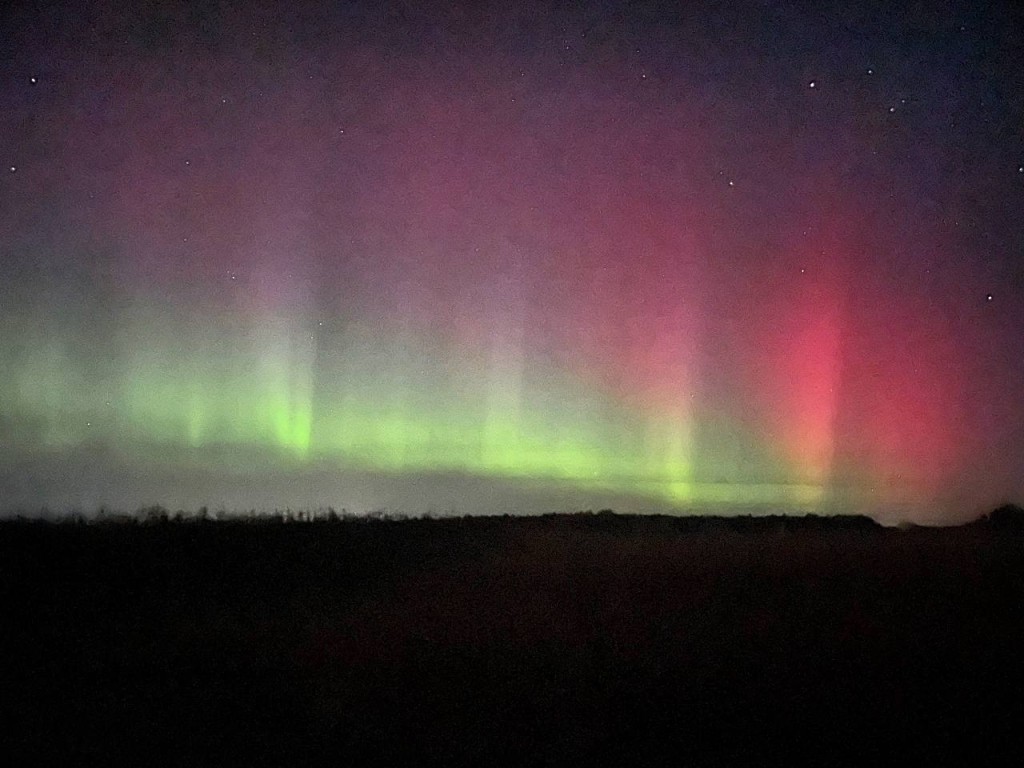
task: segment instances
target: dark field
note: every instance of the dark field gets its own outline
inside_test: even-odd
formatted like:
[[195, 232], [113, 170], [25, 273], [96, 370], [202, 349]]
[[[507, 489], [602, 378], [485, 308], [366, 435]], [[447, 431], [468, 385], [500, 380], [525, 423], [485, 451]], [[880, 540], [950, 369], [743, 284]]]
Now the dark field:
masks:
[[23, 764], [57, 758], [56, 764], [276, 765], [513, 765], [864, 764], [897, 757], [917, 764], [959, 755], [977, 765], [1019, 748], [1024, 676], [1024, 533], [981, 525], [952, 529], [891, 530], [859, 524], [705, 521], [603, 515], [297, 523], [200, 522], [96, 525], [0, 523], [0, 599], [3, 623], [0, 699], [4, 706], [2, 749]]

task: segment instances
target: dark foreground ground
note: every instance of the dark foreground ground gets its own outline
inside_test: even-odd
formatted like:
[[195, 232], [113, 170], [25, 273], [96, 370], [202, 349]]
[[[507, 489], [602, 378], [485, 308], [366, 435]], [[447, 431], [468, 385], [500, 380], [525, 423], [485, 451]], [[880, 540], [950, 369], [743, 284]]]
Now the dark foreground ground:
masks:
[[895, 757], [920, 764], [961, 755], [972, 764], [988, 764], [997, 755], [1014, 755], [1024, 741], [1024, 534], [985, 527], [899, 531], [860, 526], [698, 525], [684, 519], [588, 516], [288, 524], [210, 523], [92, 525], [0, 524], [0, 706], [0, 763], [11, 765], [56, 760], [53, 765], [515, 765], [870, 764]]

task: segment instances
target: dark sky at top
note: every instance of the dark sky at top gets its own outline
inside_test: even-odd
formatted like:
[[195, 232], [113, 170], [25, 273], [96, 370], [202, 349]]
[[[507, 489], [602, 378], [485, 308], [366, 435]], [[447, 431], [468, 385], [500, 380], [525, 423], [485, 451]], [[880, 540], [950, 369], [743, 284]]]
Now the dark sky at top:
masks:
[[1011, 3], [496, 3], [69, 3], [13, 5], [0, 18], [0, 509], [177, 505], [236, 508], [333, 505], [358, 510], [525, 512], [610, 506], [629, 511], [779, 509], [870, 512], [884, 519], [957, 521], [1024, 495], [1024, 15]]

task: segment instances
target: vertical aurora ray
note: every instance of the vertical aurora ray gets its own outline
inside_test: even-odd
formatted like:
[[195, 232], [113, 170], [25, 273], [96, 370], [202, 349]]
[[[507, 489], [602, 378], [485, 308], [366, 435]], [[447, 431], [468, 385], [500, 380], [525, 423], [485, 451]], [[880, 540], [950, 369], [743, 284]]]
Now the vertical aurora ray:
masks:
[[846, 485], [854, 485], [869, 503], [913, 505], [923, 498], [938, 498], [943, 485], [959, 473], [964, 440], [962, 387], [968, 376], [957, 360], [943, 322], [929, 305], [903, 300], [882, 307], [872, 306], [873, 321], [845, 334], [844, 353], [848, 360], [842, 372], [843, 393], [838, 421], [843, 452], [841, 477]]
[[837, 253], [841, 252], [841, 244], [833, 241], [825, 245], [819, 244], [790, 256], [789, 277], [773, 287], [764, 322], [750, 332], [753, 340], [747, 368], [748, 386], [752, 401], [763, 415], [765, 431], [781, 451], [792, 479], [815, 491], [808, 494], [818, 502], [827, 496], [837, 444], [836, 422], [840, 400], [843, 353], [843, 324], [848, 321]]
[[504, 331], [495, 330], [487, 381], [487, 400], [482, 443], [482, 464], [492, 470], [508, 470], [514, 467], [516, 454], [521, 438], [519, 425], [522, 420], [524, 371], [523, 332], [521, 321], [516, 318], [506, 317], [501, 319], [508, 321]]
[[274, 443], [302, 457], [309, 452], [313, 417], [313, 369], [315, 358], [315, 345], [312, 335], [285, 318], [270, 316], [261, 322], [254, 334], [255, 345], [262, 353], [256, 378], [262, 391], [259, 404], [260, 421], [268, 427]]

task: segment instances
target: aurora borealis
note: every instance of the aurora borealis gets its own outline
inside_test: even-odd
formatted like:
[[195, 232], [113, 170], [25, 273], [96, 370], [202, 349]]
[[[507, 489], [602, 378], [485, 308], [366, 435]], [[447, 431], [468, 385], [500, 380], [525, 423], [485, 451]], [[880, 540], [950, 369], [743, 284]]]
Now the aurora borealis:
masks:
[[0, 509], [162, 505], [237, 509], [334, 505], [355, 510], [521, 512], [612, 507], [625, 511], [771, 510], [865, 512], [886, 520], [957, 521], [1024, 495], [1024, 18], [1012, 5], [732, 3], [545, 4], [528, 10], [501, 3], [137, 4], [86, 2], [7, 10], [0, 88]]

